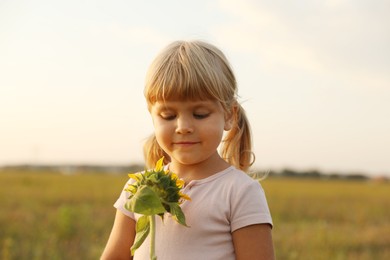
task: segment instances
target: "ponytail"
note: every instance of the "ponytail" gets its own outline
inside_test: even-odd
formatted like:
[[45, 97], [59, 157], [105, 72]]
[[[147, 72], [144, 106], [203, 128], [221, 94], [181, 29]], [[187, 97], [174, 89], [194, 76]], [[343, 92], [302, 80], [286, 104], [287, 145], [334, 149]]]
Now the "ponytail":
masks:
[[170, 162], [170, 158], [168, 154], [165, 153], [158, 143], [156, 138], [154, 134], [152, 134], [146, 141], [143, 148], [144, 155], [146, 166], [149, 169], [154, 168], [155, 164], [160, 158], [164, 156], [164, 164], [166, 164]]
[[255, 159], [252, 150], [252, 144], [250, 127], [249, 122], [244, 110], [240, 104], [237, 102], [233, 109], [233, 121], [232, 128], [227, 132], [226, 136], [223, 141], [223, 145], [221, 151], [222, 158], [223, 158], [232, 165], [246, 172], [248, 171], [250, 166], [253, 164]]

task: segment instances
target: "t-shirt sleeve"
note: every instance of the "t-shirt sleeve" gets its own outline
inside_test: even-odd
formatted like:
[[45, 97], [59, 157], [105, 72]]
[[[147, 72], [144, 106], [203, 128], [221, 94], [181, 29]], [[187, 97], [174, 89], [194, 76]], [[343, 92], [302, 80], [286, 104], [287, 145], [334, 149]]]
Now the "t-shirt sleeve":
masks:
[[129, 180], [125, 185], [119, 197], [113, 206], [127, 216], [133, 219], [135, 219], [135, 217], [134, 213], [130, 211], [125, 208], [125, 205], [130, 195], [130, 192], [124, 190], [128, 187], [129, 183], [130, 184], [135, 181], [131, 180], [133, 179], [129, 179]]
[[231, 208], [231, 232], [243, 227], [255, 224], [269, 224], [273, 226], [272, 218], [269, 209], [265, 194], [263, 189], [259, 182], [254, 180], [252, 180], [241, 185], [236, 185], [236, 187], [239, 187], [233, 195], [231, 201], [232, 201]]

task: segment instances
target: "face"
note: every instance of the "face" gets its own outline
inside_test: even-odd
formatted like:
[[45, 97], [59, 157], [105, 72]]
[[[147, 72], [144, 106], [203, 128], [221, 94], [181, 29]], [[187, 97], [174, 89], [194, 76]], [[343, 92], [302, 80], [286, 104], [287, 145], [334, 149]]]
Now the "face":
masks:
[[199, 164], [213, 159], [218, 155], [217, 150], [223, 136], [224, 130], [230, 130], [231, 124], [231, 120], [227, 115], [219, 102], [209, 100], [205, 101], [173, 101], [157, 102], [150, 107], [150, 110], [155, 130], [155, 134], [158, 142], [161, 147], [171, 158], [172, 163], [176, 164], [189, 165]]

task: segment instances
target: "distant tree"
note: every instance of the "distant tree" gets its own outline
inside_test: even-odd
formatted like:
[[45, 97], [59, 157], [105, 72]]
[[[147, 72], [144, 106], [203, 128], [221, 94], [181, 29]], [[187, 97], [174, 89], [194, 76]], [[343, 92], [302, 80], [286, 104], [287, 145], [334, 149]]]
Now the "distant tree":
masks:
[[290, 177], [295, 177], [299, 175], [299, 173], [291, 169], [285, 168], [287, 169], [283, 169], [281, 172], [282, 177], [283, 176]]
[[305, 177], [316, 178], [320, 178], [322, 175], [319, 171], [315, 170], [308, 170], [310, 171], [306, 171], [301, 174]]

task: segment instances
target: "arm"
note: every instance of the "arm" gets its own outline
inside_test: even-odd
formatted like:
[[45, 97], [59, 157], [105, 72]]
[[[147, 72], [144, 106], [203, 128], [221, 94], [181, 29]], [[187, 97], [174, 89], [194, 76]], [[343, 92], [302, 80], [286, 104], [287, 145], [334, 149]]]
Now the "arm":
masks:
[[135, 221], [121, 212], [117, 210], [114, 223], [109, 239], [100, 260], [127, 259], [125, 260], [133, 259], [131, 255], [130, 248], [133, 244], [135, 236]]
[[235, 251], [237, 260], [274, 260], [275, 258], [272, 239], [271, 228], [270, 224], [256, 224], [241, 228], [236, 230], [232, 233], [234, 246]]

